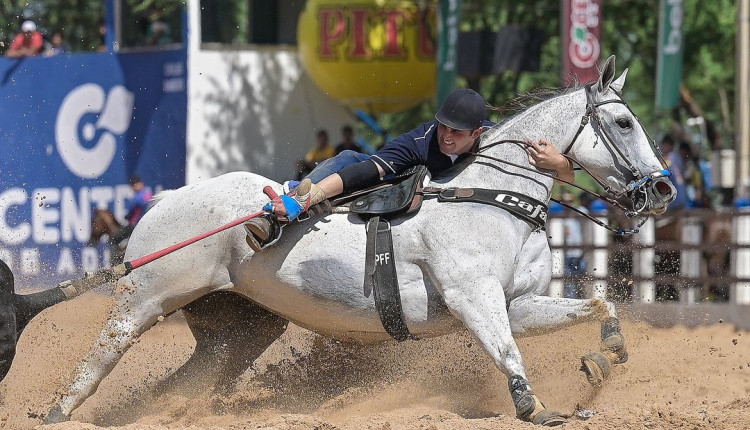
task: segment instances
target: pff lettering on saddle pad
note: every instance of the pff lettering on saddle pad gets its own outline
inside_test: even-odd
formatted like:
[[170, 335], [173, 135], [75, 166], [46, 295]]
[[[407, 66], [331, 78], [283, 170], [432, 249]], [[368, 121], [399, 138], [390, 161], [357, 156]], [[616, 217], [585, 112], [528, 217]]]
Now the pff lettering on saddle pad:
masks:
[[416, 338], [410, 333], [404, 320], [396, 270], [390, 224], [387, 220], [374, 216], [367, 222], [366, 227], [367, 236], [364, 283], [364, 293], [368, 298], [371, 293], [374, 297], [375, 304], [383, 326], [388, 334], [398, 341]]
[[449, 188], [439, 190], [438, 199], [439, 202], [469, 202], [486, 204], [502, 208], [519, 218], [527, 222], [536, 230], [544, 230], [546, 225], [548, 206], [542, 202], [525, 195], [509, 191], [495, 190], [475, 188]]

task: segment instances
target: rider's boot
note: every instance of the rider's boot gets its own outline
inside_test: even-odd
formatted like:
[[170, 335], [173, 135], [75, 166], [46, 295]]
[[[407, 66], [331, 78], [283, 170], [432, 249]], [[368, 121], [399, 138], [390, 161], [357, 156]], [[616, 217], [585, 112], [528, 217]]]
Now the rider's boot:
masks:
[[258, 217], [253, 218], [244, 224], [246, 231], [246, 241], [253, 251], [258, 252], [265, 247], [275, 243], [280, 237], [282, 228], [279, 221], [271, 214], [264, 214]]
[[325, 192], [308, 179], [304, 179], [297, 187], [293, 195], [286, 194], [280, 198], [275, 198], [271, 204], [273, 214], [265, 214], [250, 220], [245, 223], [247, 234], [246, 242], [256, 252], [276, 242], [281, 236], [282, 227], [279, 218], [291, 221], [307, 211], [311, 206], [319, 203], [326, 198]]

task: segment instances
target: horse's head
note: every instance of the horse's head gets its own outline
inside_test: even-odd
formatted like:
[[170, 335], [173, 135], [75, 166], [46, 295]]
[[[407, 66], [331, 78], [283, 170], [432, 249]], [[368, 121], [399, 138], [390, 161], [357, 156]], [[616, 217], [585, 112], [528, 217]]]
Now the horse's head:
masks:
[[565, 150], [570, 155], [593, 174], [612, 198], [627, 208], [634, 214], [661, 214], [676, 197], [676, 190], [669, 180], [669, 173], [665, 163], [655, 145], [638, 119], [621, 97], [623, 87], [627, 73], [627, 69], [615, 80], [615, 63], [614, 56], [610, 56], [604, 64], [598, 82], [587, 85], [583, 88], [586, 98], [586, 110], [580, 127], [574, 138]]

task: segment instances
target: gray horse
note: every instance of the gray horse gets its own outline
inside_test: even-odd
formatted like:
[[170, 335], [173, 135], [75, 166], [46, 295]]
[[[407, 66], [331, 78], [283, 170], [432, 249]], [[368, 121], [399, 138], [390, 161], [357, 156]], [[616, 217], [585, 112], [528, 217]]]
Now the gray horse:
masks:
[[[354, 215], [334, 214], [287, 226], [284, 237], [274, 246], [255, 255], [246, 244], [243, 229], [229, 229], [159, 259], [119, 279], [115, 292], [117, 301], [102, 332], [89, 353], [77, 367], [70, 384], [47, 418], [48, 422], [66, 421], [74, 409], [89, 397], [133, 342], [162, 316], [193, 305], [187, 315], [200, 350], [210, 346], [216, 332], [200, 332], [212, 322], [201, 301], [233, 299], [240, 313], [219, 316], [236, 335], [229, 335], [243, 358], [251, 362], [284, 332], [288, 321], [326, 336], [348, 341], [371, 343], [389, 340], [370, 293], [363, 290], [365, 241], [365, 224]], [[553, 425], [565, 422], [561, 415], [545, 408], [531, 389], [514, 335], [544, 333], [594, 318], [602, 321], [602, 351], [588, 354], [581, 360], [590, 381], [597, 383], [628, 356], [613, 304], [598, 299], [584, 300], [544, 297], [551, 275], [551, 256], [545, 233], [503, 209], [478, 203], [446, 204], [427, 198], [418, 213], [391, 220], [404, 322], [413, 336], [424, 339], [466, 328], [505, 374], [518, 417], [538, 424]], [[432, 180], [430, 187], [479, 188], [519, 194], [548, 203], [554, 179], [531, 168], [525, 151], [516, 145], [497, 142], [547, 139], [576, 160], [613, 192], [613, 199], [639, 214], [663, 213], [675, 192], [664, 176], [664, 164], [644, 130], [620, 96], [626, 73], [614, 80], [614, 57], [609, 57], [596, 84], [572, 89], [535, 105], [482, 134], [482, 156], [448, 177]], [[243, 216], [249, 208], [260, 208], [268, 199], [260, 190], [269, 185], [280, 189], [279, 185], [252, 173], [228, 174], [162, 194], [134, 231], [125, 257], [127, 261], [167, 247], [181, 238], [194, 236]], [[237, 376], [245, 366], [232, 367], [227, 359], [223, 364], [231, 377]], [[196, 365], [201, 359], [197, 353], [188, 365]]]

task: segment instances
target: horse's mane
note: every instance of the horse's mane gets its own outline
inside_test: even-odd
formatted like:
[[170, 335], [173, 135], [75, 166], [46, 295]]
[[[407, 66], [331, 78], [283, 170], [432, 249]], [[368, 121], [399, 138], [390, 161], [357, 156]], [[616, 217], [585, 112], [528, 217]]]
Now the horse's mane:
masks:
[[532, 106], [544, 101], [579, 90], [580, 86], [578, 79], [573, 79], [572, 85], [565, 87], [538, 87], [524, 93], [519, 94], [507, 101], [502, 105], [498, 107], [490, 105], [488, 107], [489, 110], [500, 113], [509, 113], [511, 114], [500, 122], [504, 122]]

